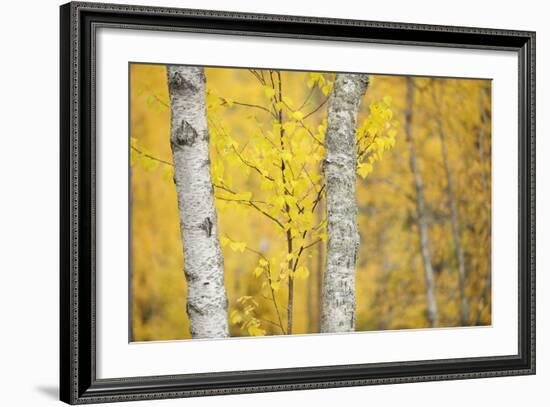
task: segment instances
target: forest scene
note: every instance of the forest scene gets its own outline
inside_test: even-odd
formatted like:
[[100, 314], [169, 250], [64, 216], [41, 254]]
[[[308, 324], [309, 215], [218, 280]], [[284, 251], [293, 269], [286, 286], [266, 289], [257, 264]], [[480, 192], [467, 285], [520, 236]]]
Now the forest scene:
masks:
[[491, 325], [491, 80], [240, 68], [229, 68], [131, 63], [130, 68], [129, 200], [130, 204], [130, 341], [147, 341], [331, 333]]

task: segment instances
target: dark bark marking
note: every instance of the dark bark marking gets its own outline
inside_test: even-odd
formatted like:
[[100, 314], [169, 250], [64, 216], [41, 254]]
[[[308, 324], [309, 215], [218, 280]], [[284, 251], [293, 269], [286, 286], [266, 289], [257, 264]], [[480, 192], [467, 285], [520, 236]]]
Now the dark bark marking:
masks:
[[192, 311], [200, 315], [205, 315], [205, 313], [203, 309], [192, 303], [189, 303], [189, 301], [186, 305], [186, 309], [188, 316], [190, 313], [190, 311]]
[[204, 230], [207, 236], [207, 237], [211, 237], [211, 236], [213, 225], [212, 221], [207, 217], [199, 226], [200, 229]]
[[196, 92], [197, 90], [196, 86], [190, 81], [184, 78], [181, 74], [182, 73], [176, 71], [173, 75], [170, 81], [170, 86], [174, 89], [182, 90], [187, 90], [187, 89], [193, 92]]
[[182, 118], [181, 124], [176, 128], [176, 130], [173, 134], [172, 140], [172, 145], [176, 147], [183, 146], [190, 146], [194, 144], [199, 135], [193, 126], [188, 122]]

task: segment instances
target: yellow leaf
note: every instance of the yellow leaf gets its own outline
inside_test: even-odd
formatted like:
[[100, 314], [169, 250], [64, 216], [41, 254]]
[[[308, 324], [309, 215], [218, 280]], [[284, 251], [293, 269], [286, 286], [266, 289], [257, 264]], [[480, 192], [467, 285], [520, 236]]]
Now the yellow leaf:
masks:
[[155, 160], [149, 158], [145, 156], [142, 156], [141, 159], [141, 163], [145, 170], [150, 171], [151, 171], [155, 170], [158, 166], [159, 163]]
[[228, 238], [224, 236], [220, 238], [220, 243], [222, 247], [225, 247], [229, 242], [230, 244], [230, 239], [228, 239]]
[[309, 269], [308, 271], [307, 267], [301, 266], [296, 269], [296, 271], [294, 277], [298, 279], [307, 279], [309, 275]]
[[304, 116], [304, 114], [303, 113], [299, 111], [296, 111], [292, 113], [292, 116], [297, 120], [302, 120]]
[[280, 282], [278, 281], [272, 281], [271, 283], [271, 287], [276, 293], [280, 288]]
[[368, 163], [362, 163], [360, 164], [359, 165], [357, 171], [362, 178], [366, 178], [373, 170], [373, 168], [372, 164]]
[[272, 98], [275, 94], [275, 89], [272, 88], [268, 86], [264, 86], [264, 92], [267, 98]]
[[163, 172], [162, 176], [163, 180], [168, 181], [172, 181], [173, 179], [174, 174], [173, 169], [172, 167], [164, 165]]
[[293, 104], [292, 99], [287, 96], [283, 96], [282, 98], [283, 102], [287, 104], [289, 106], [291, 106]]
[[325, 86], [323, 86], [321, 90], [326, 97], [328, 95], [332, 88], [333, 83], [332, 82], [328, 82]]
[[302, 224], [303, 229], [307, 229], [312, 225], [313, 221], [313, 213], [310, 211], [306, 211], [308, 212], [303, 213], [300, 219]]
[[270, 180], [266, 178], [265, 178], [261, 180], [261, 186], [260, 186], [262, 191], [269, 191], [273, 189], [273, 182]]
[[289, 135], [293, 134], [296, 128], [296, 124], [298, 124], [294, 121], [291, 121], [284, 123], [283, 128], [288, 135]]
[[245, 249], [246, 247], [246, 243], [244, 242], [232, 242], [230, 243], [230, 247], [233, 251], [237, 252], [238, 251], [242, 253]]
[[266, 267], [268, 264], [268, 263], [265, 259], [261, 259], [260, 258], [259, 263], [262, 267]]
[[237, 194], [238, 198], [236, 199], [240, 199], [245, 200], [247, 201], [250, 200], [252, 196], [252, 192], [247, 191], [240, 194]]
[[273, 126], [273, 137], [278, 138], [280, 137], [281, 128], [281, 124], [277, 121], [274, 121]]
[[256, 267], [254, 270], [254, 274], [256, 277], [260, 277], [262, 274], [264, 270], [262, 267]]
[[[298, 129], [295, 134], [298, 140], [303, 140], [305, 136], [307, 131], [306, 128], [302, 127]], [[303, 146], [300, 148], [304, 151], [309, 146]]]
[[243, 320], [243, 319], [240, 313], [236, 310], [235, 310], [231, 312], [230, 319], [233, 324], [238, 324], [242, 322]]
[[291, 195], [285, 195], [284, 198], [286, 203], [290, 206], [292, 206], [296, 204], [297, 202], [297, 198]]
[[242, 296], [237, 299], [237, 301], [240, 305], [241, 304], [245, 302], [253, 299], [252, 296], [244, 295], [246, 296]]
[[262, 329], [255, 325], [253, 325], [249, 327], [248, 330], [249, 335], [254, 336], [264, 336], [266, 333], [266, 331]]
[[285, 200], [283, 196], [278, 196], [275, 198], [275, 202], [277, 206], [281, 209], [285, 206]]

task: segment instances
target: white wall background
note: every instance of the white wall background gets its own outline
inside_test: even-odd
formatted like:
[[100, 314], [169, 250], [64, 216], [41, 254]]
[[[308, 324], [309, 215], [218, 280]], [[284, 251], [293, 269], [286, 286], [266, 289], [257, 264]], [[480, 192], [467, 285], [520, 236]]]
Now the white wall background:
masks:
[[[0, 31], [0, 208], [0, 406], [42, 406], [57, 404], [58, 360], [58, 127], [58, 41], [59, 29], [58, 12], [59, 0], [27, 1], [7, 2], [2, 5]], [[543, 295], [550, 287], [545, 271], [550, 265], [549, 244], [550, 215], [545, 210], [550, 204], [550, 186], [545, 175], [550, 173], [550, 141], [546, 136], [550, 130], [550, 121], [545, 113], [548, 109], [550, 86], [549, 80], [550, 34], [544, 2], [532, 0], [516, 1], [484, 1], [462, 0], [458, 3], [422, 0], [395, 0], [388, 2], [365, 2], [342, 0], [335, 2], [283, 0], [272, 1], [220, 0], [135, 0], [131, 3], [181, 7], [378, 20], [533, 30], [537, 31], [538, 183], [537, 333], [538, 351], [536, 376], [305, 391], [148, 402], [152, 406], [214, 406], [219, 404], [249, 406], [311, 405], [319, 406], [348, 405], [403, 405], [442, 406], [487, 405], [510, 406], [518, 405], [545, 406], [550, 402], [550, 351], [547, 345], [550, 339], [550, 295]], [[127, 406], [147, 404], [126, 403]]]

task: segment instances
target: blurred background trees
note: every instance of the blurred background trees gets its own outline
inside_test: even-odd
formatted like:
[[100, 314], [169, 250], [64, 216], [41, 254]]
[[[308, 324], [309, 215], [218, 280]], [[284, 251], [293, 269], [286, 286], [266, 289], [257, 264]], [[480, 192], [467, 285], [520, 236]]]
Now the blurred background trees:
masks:
[[[421, 250], [420, 219], [425, 223], [437, 316], [436, 327], [491, 324], [491, 215], [491, 83], [487, 80], [473, 80], [370, 75], [370, 86], [362, 101], [357, 122], [359, 161], [356, 187], [360, 241], [356, 272], [356, 330], [377, 330], [431, 327], [425, 267]], [[322, 165], [325, 154], [326, 103], [334, 78], [334, 74], [265, 70], [206, 68], [208, 122], [211, 138], [210, 149], [212, 177], [215, 188], [219, 233], [224, 259], [231, 336], [284, 334], [290, 330], [295, 334], [319, 332], [321, 289], [326, 257], [326, 224]], [[130, 109], [131, 135], [131, 273], [132, 339], [138, 341], [190, 338], [188, 317], [185, 312], [186, 290], [170, 144], [170, 116], [165, 66], [132, 64], [131, 69]], [[423, 208], [419, 217], [417, 175], [422, 179]], [[414, 138], [417, 173], [412, 169], [410, 136]], [[407, 111], [413, 112], [408, 122]]]

